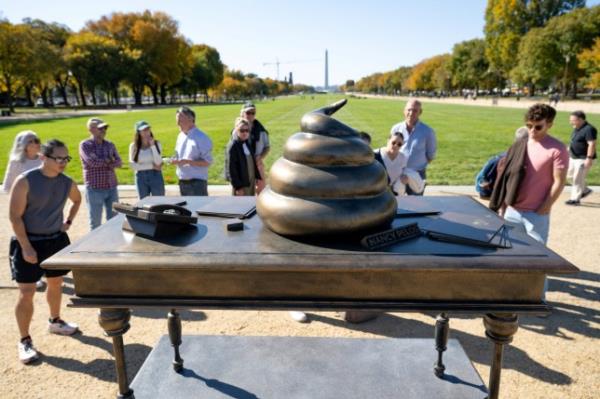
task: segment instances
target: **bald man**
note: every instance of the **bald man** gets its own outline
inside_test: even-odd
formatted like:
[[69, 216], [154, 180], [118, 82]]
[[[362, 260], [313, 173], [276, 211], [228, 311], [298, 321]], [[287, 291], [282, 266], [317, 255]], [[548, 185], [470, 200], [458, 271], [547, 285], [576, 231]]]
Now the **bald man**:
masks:
[[[434, 130], [419, 119], [422, 113], [422, 105], [420, 101], [413, 99], [408, 101], [404, 109], [405, 120], [395, 125], [391, 128], [390, 135], [402, 134], [404, 138], [404, 144], [401, 149], [408, 159], [407, 168], [418, 172], [422, 179], [426, 181], [426, 169], [428, 165], [435, 157], [437, 149], [436, 136]], [[407, 194], [412, 195], [423, 195], [423, 192], [414, 192], [407, 187]]]

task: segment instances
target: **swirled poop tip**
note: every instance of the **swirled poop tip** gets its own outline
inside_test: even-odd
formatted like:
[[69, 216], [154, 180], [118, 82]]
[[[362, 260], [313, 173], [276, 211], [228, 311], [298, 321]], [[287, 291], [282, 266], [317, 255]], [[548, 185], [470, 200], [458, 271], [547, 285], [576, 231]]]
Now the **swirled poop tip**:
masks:
[[395, 198], [388, 186], [386, 170], [375, 160], [371, 148], [361, 140], [356, 130], [330, 116], [346, 104], [348, 100], [344, 99], [330, 105], [307, 113], [301, 119], [301, 131], [292, 135], [285, 144], [283, 154], [273, 165], [270, 172], [270, 184], [257, 198], [257, 211], [266, 226], [277, 233], [290, 236], [314, 236], [338, 234], [349, 234], [388, 226], [395, 216], [397, 207]]

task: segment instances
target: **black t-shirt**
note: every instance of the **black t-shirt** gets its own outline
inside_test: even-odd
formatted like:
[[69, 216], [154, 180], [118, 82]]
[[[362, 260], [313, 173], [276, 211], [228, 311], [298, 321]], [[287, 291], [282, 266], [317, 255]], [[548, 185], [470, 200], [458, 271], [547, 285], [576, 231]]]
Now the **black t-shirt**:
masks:
[[[588, 141], [593, 141], [597, 139], [597, 129], [593, 126], [586, 122], [578, 129], [574, 129], [572, 133], [570, 146], [569, 147], [569, 151], [572, 158], [577, 159], [582, 159], [586, 158], [587, 154], [588, 146]], [[596, 159], [596, 153], [594, 153], [593, 158]]]

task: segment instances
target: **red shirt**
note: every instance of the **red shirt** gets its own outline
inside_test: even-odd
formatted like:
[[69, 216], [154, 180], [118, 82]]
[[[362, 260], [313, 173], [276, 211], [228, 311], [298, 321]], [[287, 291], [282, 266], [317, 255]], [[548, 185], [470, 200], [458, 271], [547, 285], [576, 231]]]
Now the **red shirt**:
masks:
[[540, 141], [528, 140], [527, 147], [527, 153], [525, 161], [525, 174], [519, 187], [517, 199], [512, 207], [518, 210], [525, 211], [536, 211], [543, 203], [550, 194], [550, 190], [554, 181], [553, 173], [555, 169], [564, 169], [568, 167], [569, 159], [569, 154], [565, 145], [557, 139], [547, 135]]
[[122, 166], [122, 161], [113, 143], [109, 141], [104, 140], [99, 144], [92, 139], [81, 141], [79, 148], [79, 154], [82, 162], [84, 182], [86, 186], [96, 189], [110, 189], [117, 187], [117, 180], [114, 168]]

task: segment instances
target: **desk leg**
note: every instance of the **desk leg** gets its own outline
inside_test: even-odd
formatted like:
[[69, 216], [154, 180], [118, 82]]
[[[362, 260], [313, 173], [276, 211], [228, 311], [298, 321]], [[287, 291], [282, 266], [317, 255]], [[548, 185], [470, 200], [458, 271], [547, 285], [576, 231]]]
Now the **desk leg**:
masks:
[[172, 309], [168, 314], [168, 325], [169, 337], [172, 345], [174, 349], [174, 359], [172, 363], [174, 368], [175, 372], [181, 372], [183, 369], [183, 360], [180, 355], [179, 351], [179, 347], [182, 342], [182, 333], [181, 320], [179, 314], [176, 309]]
[[489, 388], [489, 399], [498, 399], [499, 395], [500, 379], [502, 366], [504, 345], [509, 344], [512, 340], [518, 328], [518, 318], [516, 314], [488, 314], [484, 316], [484, 324], [486, 331], [486, 335], [494, 344], [494, 354], [490, 371]]
[[447, 313], [442, 313], [437, 316], [436, 320], [435, 333], [435, 337], [436, 349], [438, 353], [438, 357], [437, 361], [434, 365], [434, 372], [436, 376], [441, 378], [444, 374], [445, 370], [445, 367], [443, 363], [443, 352], [446, 351], [449, 334], [449, 319]]
[[126, 364], [123, 341], [123, 335], [129, 330], [130, 326], [129, 322], [132, 312], [128, 309], [117, 309], [101, 308], [98, 317], [99, 323], [105, 332], [105, 335], [111, 337], [113, 341], [113, 348], [119, 392], [116, 399], [127, 399], [134, 398], [133, 391], [129, 386], [126, 369]]

